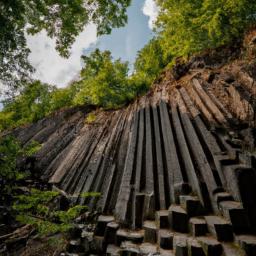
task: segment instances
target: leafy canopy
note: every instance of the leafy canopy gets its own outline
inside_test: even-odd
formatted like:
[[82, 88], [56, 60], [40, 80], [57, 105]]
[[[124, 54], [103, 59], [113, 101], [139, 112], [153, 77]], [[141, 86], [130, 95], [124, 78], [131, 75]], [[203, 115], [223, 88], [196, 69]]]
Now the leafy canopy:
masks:
[[139, 76], [145, 79], [145, 83], [148, 87], [152, 82], [153, 80], [157, 78], [157, 77], [163, 69], [168, 63], [171, 59], [170, 56], [168, 56], [164, 57], [164, 50], [161, 45], [160, 42], [159, 38], [156, 37], [152, 39], [144, 46], [145, 47], [138, 52], [136, 60], [134, 66], [135, 71], [134, 74], [135, 77]]
[[171, 54], [175, 57], [188, 56], [194, 53], [207, 49], [213, 48], [227, 44], [233, 40], [239, 38], [246, 29], [253, 24], [255, 24], [256, 2], [248, 0], [171, 0], [167, 1], [161, 0], [157, 0], [160, 10], [157, 23], [157, 29], [162, 46], [165, 51], [165, 55]]
[[0, 112], [0, 130], [7, 128], [11, 126], [17, 126], [28, 123], [33, 122], [42, 118], [49, 112], [50, 108], [50, 104], [49, 100], [52, 94], [56, 89], [55, 87], [45, 84], [43, 84], [39, 81], [35, 81], [31, 83], [26, 84], [20, 95], [19, 95], [12, 101], [8, 101], [4, 102], [4, 108], [2, 112]]
[[16, 89], [22, 84], [29, 81], [29, 75], [33, 70], [28, 60], [29, 50], [26, 43], [25, 33], [34, 34], [43, 30], [47, 31], [48, 36], [56, 39], [56, 48], [59, 52], [61, 56], [67, 57], [69, 54], [69, 50], [74, 41], [76, 36], [83, 30], [84, 26], [90, 23], [96, 23], [98, 35], [111, 33], [111, 29], [123, 26], [127, 21], [126, 9], [130, 4], [131, 0], [56, 0], [39, 0], [35, 1], [19, 0], [0, 0], [0, 81], [10, 87]]
[[81, 80], [76, 84], [77, 92], [74, 98], [74, 105], [80, 105], [89, 104], [99, 106], [106, 108], [110, 108], [117, 107], [121, 105], [127, 101], [132, 97], [133, 93], [127, 82], [128, 66], [128, 62], [123, 62], [119, 59], [113, 61], [110, 51], [106, 51], [102, 52], [97, 49], [89, 56], [82, 56], [85, 66], [81, 72]]

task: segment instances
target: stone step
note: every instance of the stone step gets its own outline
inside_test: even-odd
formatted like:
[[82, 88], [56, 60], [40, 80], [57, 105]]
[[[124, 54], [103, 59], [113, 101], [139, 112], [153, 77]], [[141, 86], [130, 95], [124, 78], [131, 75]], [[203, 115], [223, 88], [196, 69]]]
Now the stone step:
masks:
[[128, 230], [124, 229], [119, 229], [116, 234], [116, 243], [119, 247], [121, 243], [125, 241], [129, 241], [135, 244], [139, 244], [143, 242], [144, 235], [144, 231], [143, 230], [135, 231]]
[[157, 227], [155, 221], [145, 221], [143, 224], [143, 228], [145, 232], [144, 235], [144, 242], [147, 243], [153, 243], [153, 244], [157, 242]]
[[236, 233], [243, 233], [248, 232], [250, 228], [249, 219], [247, 214], [245, 210], [240, 202], [232, 201], [221, 201], [219, 205], [220, 208], [224, 217], [228, 219], [231, 223], [234, 231]]
[[239, 235], [241, 236], [237, 236], [236, 239], [238, 243], [246, 253], [247, 256], [256, 256], [256, 236], [248, 235]]
[[168, 210], [169, 214], [169, 222], [172, 229], [178, 232], [185, 233], [189, 232], [188, 231], [188, 216], [186, 212], [180, 205], [176, 205], [172, 204], [169, 208]]
[[148, 243], [142, 243], [139, 247], [140, 251], [140, 255], [156, 255], [158, 253], [158, 249], [157, 245]]
[[233, 197], [230, 193], [226, 192], [220, 192], [215, 194], [215, 199], [218, 204], [223, 201], [234, 201]]
[[178, 198], [180, 198], [180, 203], [181, 207], [185, 209], [186, 212], [189, 217], [200, 216], [204, 214], [203, 208], [199, 199], [196, 197], [194, 196], [182, 195]]
[[156, 212], [156, 225], [158, 229], [163, 229], [171, 227], [169, 225], [169, 220], [168, 218], [169, 214], [168, 210], [161, 210]]
[[135, 209], [133, 211], [133, 228], [141, 228], [142, 226], [144, 217], [143, 212], [145, 199], [146, 197], [144, 193], [137, 193], [139, 192], [135, 193], [135, 197], [134, 199], [133, 206]]
[[160, 247], [159, 251], [159, 255], [162, 256], [174, 256], [174, 254], [173, 250], [169, 250], [161, 249]]
[[226, 220], [225, 219], [218, 216], [205, 216], [205, 218], [208, 228], [209, 232], [219, 241], [233, 241], [233, 232], [232, 225]]
[[95, 231], [95, 235], [98, 236], [104, 236], [105, 231], [108, 223], [112, 222], [116, 221], [115, 220], [114, 216], [112, 216], [100, 215], [98, 218], [96, 227]]
[[120, 246], [122, 250], [121, 254], [119, 255], [131, 256], [135, 256], [140, 255], [140, 250], [139, 245], [133, 243], [129, 241], [124, 241]]
[[173, 249], [173, 239], [174, 233], [167, 229], [161, 229], [159, 230], [158, 231], [158, 244], [160, 247], [160, 248], [164, 249], [169, 250]]
[[105, 244], [115, 244], [116, 240], [116, 234], [119, 227], [119, 224], [115, 222], [111, 222], [109, 223], [108, 223], [105, 230], [104, 239]]
[[111, 244], [107, 246], [106, 255], [109, 256], [119, 256], [121, 253], [121, 248], [115, 245]]
[[221, 256], [223, 252], [222, 244], [215, 239], [211, 237], [199, 237], [197, 239], [199, 243], [202, 247], [205, 254], [205, 255], [210, 256]]
[[74, 239], [70, 241], [67, 247], [67, 251], [70, 253], [79, 253], [84, 251], [84, 248], [81, 243], [81, 239], [80, 238], [78, 239]]
[[186, 235], [175, 235], [174, 238], [173, 243], [173, 247], [175, 254], [175, 256], [187, 256], [188, 254], [187, 237]]
[[223, 249], [224, 253], [222, 253], [226, 256], [246, 256], [245, 251], [233, 243], [225, 243], [227, 242], [223, 243], [222, 244]]
[[204, 236], [207, 232], [208, 231], [206, 222], [204, 218], [193, 217], [195, 218], [190, 218], [189, 223], [189, 227], [191, 235], [195, 237], [200, 236]]
[[192, 238], [188, 238], [187, 240], [188, 248], [188, 255], [191, 256], [205, 256], [205, 254], [201, 245], [196, 239]]
[[96, 252], [100, 254], [101, 253], [105, 250], [104, 237], [102, 236], [94, 236], [93, 238], [93, 242], [90, 247], [91, 251]]

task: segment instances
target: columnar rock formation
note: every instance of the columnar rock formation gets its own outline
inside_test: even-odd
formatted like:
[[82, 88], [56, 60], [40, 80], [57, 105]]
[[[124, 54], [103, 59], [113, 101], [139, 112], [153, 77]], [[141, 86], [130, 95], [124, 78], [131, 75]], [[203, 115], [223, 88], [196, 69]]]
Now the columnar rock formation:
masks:
[[[111, 255], [150, 255], [146, 253], [156, 253], [163, 255], [189, 255], [198, 256], [202, 255], [217, 256], [256, 255], [256, 155], [255, 151], [256, 103], [256, 84], [254, 75], [249, 71], [252, 67], [248, 65], [244, 67], [242, 63], [232, 63], [222, 67], [198, 69], [192, 69], [177, 82], [166, 73], [151, 92], [126, 108], [114, 111], [96, 112], [97, 118], [92, 124], [85, 121], [87, 115], [84, 109], [64, 111], [55, 116], [43, 120], [24, 129], [14, 131], [23, 144], [35, 139], [44, 145], [30, 162], [35, 174], [66, 193], [74, 203], [85, 204], [101, 212], [91, 246], [94, 251]], [[85, 200], [80, 194], [89, 191], [100, 192], [103, 196], [98, 200]]]

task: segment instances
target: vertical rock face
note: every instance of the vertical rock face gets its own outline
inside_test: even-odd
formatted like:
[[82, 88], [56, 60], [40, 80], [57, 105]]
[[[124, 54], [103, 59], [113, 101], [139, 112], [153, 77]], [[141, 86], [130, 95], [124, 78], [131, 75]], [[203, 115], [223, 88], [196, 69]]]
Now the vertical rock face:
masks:
[[[44, 146], [35, 156], [34, 171], [43, 178], [68, 194], [74, 203], [86, 204], [102, 213], [98, 223], [96, 238], [101, 241], [98, 253], [105, 251], [110, 255], [120, 252], [141, 255], [155, 251], [161, 254], [174, 255], [255, 255], [256, 234], [256, 158], [255, 149], [256, 107], [255, 80], [243, 66], [230, 64], [219, 69], [203, 70], [192, 70], [178, 81], [166, 80], [155, 86], [150, 94], [143, 97], [126, 108], [115, 111], [101, 111], [94, 122], [89, 124], [84, 121], [86, 116], [86, 110], [70, 110], [41, 121], [27, 128], [14, 131], [24, 144], [35, 138]], [[102, 195], [99, 201], [86, 201], [80, 194], [89, 191], [100, 192]], [[111, 240], [107, 234], [111, 232]]]

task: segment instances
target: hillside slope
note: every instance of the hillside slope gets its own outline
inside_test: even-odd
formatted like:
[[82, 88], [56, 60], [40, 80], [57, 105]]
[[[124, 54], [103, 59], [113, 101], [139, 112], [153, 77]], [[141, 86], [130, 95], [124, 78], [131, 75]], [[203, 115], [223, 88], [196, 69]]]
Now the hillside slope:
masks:
[[[25, 145], [34, 139], [43, 145], [40, 151], [26, 162], [27, 166], [32, 170], [34, 175], [51, 184], [65, 193], [73, 203], [89, 204], [90, 208], [101, 212], [93, 241], [90, 248], [100, 254], [107, 250], [109, 255], [119, 255], [121, 251], [136, 255], [158, 252], [162, 255], [189, 255], [234, 255], [255, 255], [256, 247], [256, 205], [256, 141], [255, 137], [256, 119], [256, 62], [241, 59], [243, 52], [237, 52], [233, 49], [223, 49], [212, 54], [194, 58], [187, 64], [175, 67], [183, 73], [168, 71], [164, 72], [150, 92], [127, 107], [116, 111], [96, 111], [96, 120], [90, 123], [85, 121], [89, 111], [81, 108], [65, 110], [25, 128], [15, 129], [14, 134]], [[99, 201], [85, 201], [79, 194], [90, 191], [101, 192], [102, 196]]]

